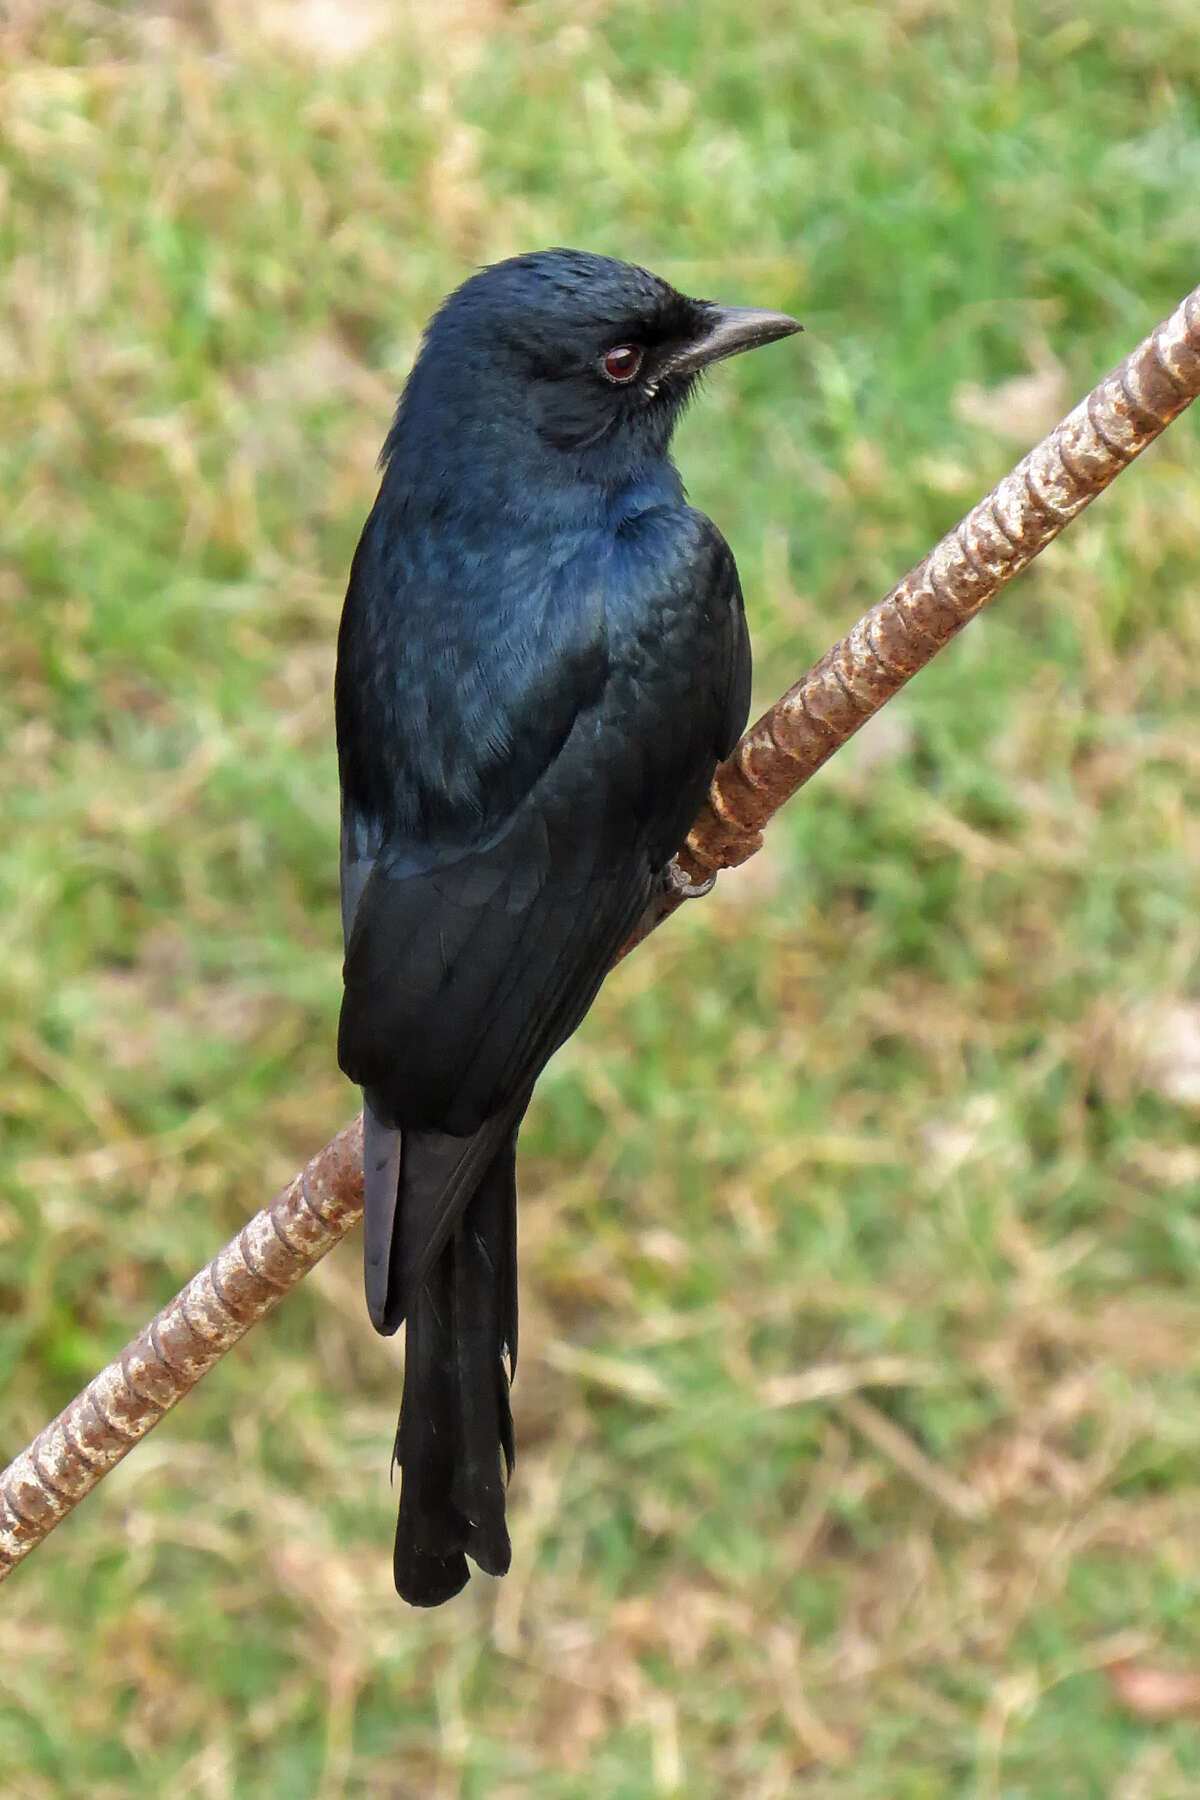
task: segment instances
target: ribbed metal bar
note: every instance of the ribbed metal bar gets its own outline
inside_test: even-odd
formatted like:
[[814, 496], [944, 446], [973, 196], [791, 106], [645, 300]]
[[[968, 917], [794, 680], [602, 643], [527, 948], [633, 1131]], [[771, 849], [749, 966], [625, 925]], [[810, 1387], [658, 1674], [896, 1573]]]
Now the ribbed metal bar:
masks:
[[0, 1581], [94, 1487], [197, 1381], [339, 1241], [361, 1216], [362, 1125], [358, 1118], [345, 1128], [188, 1284], [0, 1475]]
[[747, 732], [715, 777], [710, 795], [677, 860], [687, 881], [701, 883], [719, 869], [743, 862], [760, 847], [762, 826], [813, 774], [1200, 394], [1200, 287], [977, 505], [927, 556]]

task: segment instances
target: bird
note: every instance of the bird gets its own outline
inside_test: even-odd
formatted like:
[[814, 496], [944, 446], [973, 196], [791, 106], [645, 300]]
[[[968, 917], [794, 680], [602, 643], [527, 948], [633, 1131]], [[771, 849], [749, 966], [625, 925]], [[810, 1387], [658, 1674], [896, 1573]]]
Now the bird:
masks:
[[669, 450], [676, 423], [709, 366], [802, 329], [788, 314], [691, 298], [641, 266], [561, 247], [519, 255], [478, 270], [444, 301], [428, 324], [383, 447], [379, 491], [354, 554], [338, 637], [335, 708], [341, 806], [340, 883], [345, 957], [337, 1061], [364, 1097], [364, 1275], [368, 1316], [382, 1335], [406, 1328], [402, 1400], [392, 1463], [401, 1472], [393, 1571], [397, 1593], [412, 1606], [438, 1606], [466, 1586], [471, 1566], [497, 1577], [511, 1564], [505, 1496], [515, 1457], [510, 1391], [518, 1353], [516, 1139], [537, 1075], [583, 1019], [617, 953], [664, 882], [719, 763], [734, 747], [748, 716], [752, 656], [734, 555], [714, 523], [689, 504]]

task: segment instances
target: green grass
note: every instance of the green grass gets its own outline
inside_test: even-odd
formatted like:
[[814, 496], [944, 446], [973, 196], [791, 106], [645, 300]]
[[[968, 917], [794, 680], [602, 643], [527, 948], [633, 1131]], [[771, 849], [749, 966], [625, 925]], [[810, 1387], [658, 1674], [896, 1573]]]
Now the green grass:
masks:
[[[789, 808], [761, 856], [638, 951], [546, 1076], [524, 1137], [515, 1573], [426, 1618], [391, 1595], [389, 1458], [400, 1354], [366, 1323], [353, 1244], [336, 1253], [9, 1581], [0, 1605], [0, 1790], [14, 1800], [275, 1800], [642, 1800], [642, 1796], [1171, 1800], [1200, 1789], [1195, 1725], [1124, 1708], [1103, 1670], [1121, 1655], [1183, 1671], [1200, 1664], [1200, 1237], [1197, 703], [1200, 698], [1200, 447], [1187, 418]], [[766, 703], [1198, 279], [1200, 42], [1192, 3], [1035, 4], [606, 6], [455, 0], [343, 54], [300, 28], [315, 9], [79, 6], [15, 8], [0, 29], [0, 604], [0, 1018], [0, 1336], [5, 1448], [14, 1452], [354, 1107], [332, 1059], [339, 980], [330, 686], [337, 612], [391, 405], [427, 312], [475, 263], [555, 241], [641, 258], [693, 290], [799, 312], [807, 337], [717, 373], [679, 436], [680, 465], [740, 559]], [[345, 0], [333, 36], [376, 18]]]

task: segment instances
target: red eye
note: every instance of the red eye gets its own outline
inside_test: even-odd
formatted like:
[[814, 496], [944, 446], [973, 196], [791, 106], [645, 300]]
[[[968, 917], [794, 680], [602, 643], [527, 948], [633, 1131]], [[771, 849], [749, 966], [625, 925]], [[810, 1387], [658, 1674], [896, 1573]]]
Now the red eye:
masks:
[[603, 357], [603, 371], [608, 378], [615, 383], [622, 384], [632, 381], [638, 373], [643, 360], [643, 351], [639, 346], [622, 344], [613, 347]]

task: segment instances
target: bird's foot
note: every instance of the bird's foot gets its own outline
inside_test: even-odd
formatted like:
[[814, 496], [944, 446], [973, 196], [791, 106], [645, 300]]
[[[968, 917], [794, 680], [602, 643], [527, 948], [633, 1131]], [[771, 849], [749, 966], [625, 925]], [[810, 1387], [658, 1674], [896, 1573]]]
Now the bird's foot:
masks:
[[697, 883], [690, 880], [673, 858], [667, 865], [663, 873], [664, 890], [670, 895], [681, 900], [702, 897], [710, 892], [716, 883], [717, 871], [713, 871], [703, 882]]

